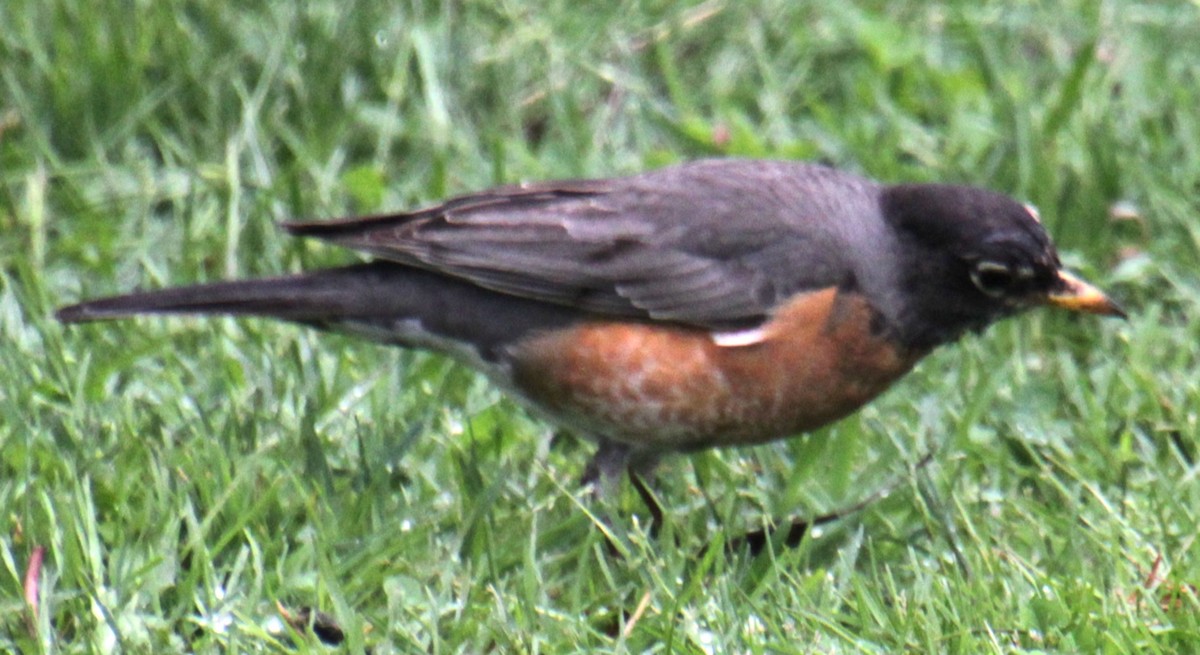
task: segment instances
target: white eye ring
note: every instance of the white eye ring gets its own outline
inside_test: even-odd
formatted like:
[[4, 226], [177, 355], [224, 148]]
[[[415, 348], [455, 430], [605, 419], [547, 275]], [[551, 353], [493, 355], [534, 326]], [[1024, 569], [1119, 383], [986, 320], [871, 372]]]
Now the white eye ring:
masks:
[[[975, 264], [970, 273], [972, 282], [981, 292], [991, 297], [1003, 297], [1006, 293], [1012, 280], [1012, 272], [1009, 267], [1001, 263], [989, 260], [983, 260]], [[1000, 282], [1000, 287], [995, 283]], [[989, 281], [989, 277], [994, 278]]]

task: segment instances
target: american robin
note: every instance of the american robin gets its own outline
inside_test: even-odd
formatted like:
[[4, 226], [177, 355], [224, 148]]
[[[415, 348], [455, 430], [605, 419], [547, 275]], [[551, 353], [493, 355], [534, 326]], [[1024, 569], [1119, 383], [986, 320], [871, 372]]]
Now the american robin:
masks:
[[809, 431], [846, 416], [882, 392], [933, 349], [1027, 308], [1046, 304], [1074, 311], [1123, 316], [1122, 310], [1100, 291], [1063, 269], [1054, 246], [1033, 210], [999, 193], [966, 186], [923, 184], [883, 185], [843, 171], [805, 163], [722, 159], [698, 161], [627, 177], [520, 184], [468, 194], [413, 212], [315, 222], [285, 222], [284, 229], [369, 253], [376, 261], [278, 278], [223, 282], [104, 298], [62, 308], [57, 318], [69, 323], [167, 313], [265, 316], [448, 354], [471, 365], [548, 417], [598, 441], [591, 471], [610, 479], [669, 452], [761, 443]]

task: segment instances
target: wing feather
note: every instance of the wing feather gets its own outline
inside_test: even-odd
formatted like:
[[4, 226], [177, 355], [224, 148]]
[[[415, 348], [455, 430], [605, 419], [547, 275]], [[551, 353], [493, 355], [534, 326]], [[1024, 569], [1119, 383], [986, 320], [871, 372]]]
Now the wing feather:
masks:
[[[708, 160], [624, 178], [542, 183], [501, 188], [452, 199], [440, 205], [415, 212], [334, 221], [286, 223], [285, 228], [298, 235], [314, 236], [385, 259], [459, 278], [496, 291], [609, 315], [671, 321], [715, 329], [730, 329], [755, 325], [765, 319], [779, 301], [794, 292], [836, 285], [850, 275], [837, 222], [858, 220], [852, 210], [873, 203], [877, 187], [861, 178], [822, 167], [796, 163]], [[848, 204], [811, 191], [832, 186], [850, 199]]]

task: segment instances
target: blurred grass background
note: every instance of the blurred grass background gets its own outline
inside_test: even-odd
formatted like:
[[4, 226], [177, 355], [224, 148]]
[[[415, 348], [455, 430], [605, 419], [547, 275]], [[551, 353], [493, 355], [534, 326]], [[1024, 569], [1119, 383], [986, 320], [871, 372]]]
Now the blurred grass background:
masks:
[[[1188, 652], [1200, 649], [1197, 558], [1200, 250], [1200, 10], [1194, 2], [729, 2], [336, 1], [291, 3], [113, 0], [7, 0], [0, 9], [0, 651], [24, 652], [311, 652], [325, 648], [280, 626], [277, 604], [328, 611], [346, 631], [349, 652], [1110, 652]], [[884, 398], [840, 425], [783, 444], [670, 459], [654, 485], [670, 515], [663, 538], [644, 535], [645, 510], [627, 490], [612, 529], [627, 555], [615, 560], [576, 486], [590, 448], [552, 433], [476, 375], [443, 359], [257, 321], [151, 320], [64, 330], [51, 319], [54, 307], [87, 296], [350, 261], [351, 255], [282, 238], [274, 222], [412, 207], [493, 184], [559, 177], [614, 175], [715, 154], [817, 160], [889, 181], [956, 181], [991, 187], [1036, 203], [1070, 265], [1123, 300], [1133, 317], [1126, 323], [1038, 312], [939, 352]], [[891, 493], [793, 548], [754, 557], [696, 553], [772, 519], [837, 511], [883, 488]], [[45, 551], [35, 602], [26, 601], [25, 573], [36, 548]]]

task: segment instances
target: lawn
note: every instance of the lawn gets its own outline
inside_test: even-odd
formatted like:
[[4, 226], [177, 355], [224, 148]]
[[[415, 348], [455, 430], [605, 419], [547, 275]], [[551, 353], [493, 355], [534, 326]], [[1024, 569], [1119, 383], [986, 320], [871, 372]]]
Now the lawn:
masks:
[[[0, 5], [0, 652], [326, 652], [329, 647], [281, 619], [311, 606], [341, 626], [345, 652], [567, 653], [833, 653], [1200, 652], [1200, 466], [1200, 219], [1200, 6], [1193, 2], [733, 2], [334, 1], [279, 3], [123, 0], [10, 0]], [[955, 181], [997, 189], [1036, 204], [1069, 265], [1121, 301], [1132, 316], [1125, 322], [1037, 311], [940, 350], [887, 395], [843, 423], [778, 444], [669, 458], [652, 484], [669, 516], [662, 535], [647, 534], [648, 511], [631, 488], [601, 507], [578, 489], [591, 446], [542, 423], [470, 370], [445, 359], [261, 320], [148, 319], [64, 329], [52, 311], [86, 296], [354, 261], [354, 254], [285, 237], [276, 222], [409, 208], [503, 182], [622, 174], [708, 155], [818, 160], [887, 181]], [[756, 557], [719, 546], [775, 519], [838, 513], [792, 549], [776, 541]]]

